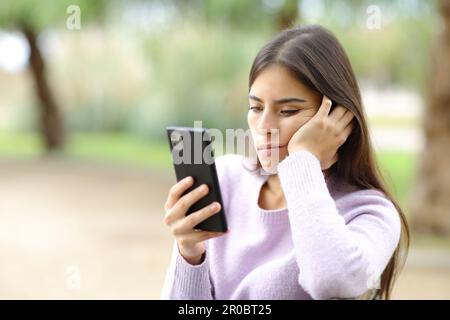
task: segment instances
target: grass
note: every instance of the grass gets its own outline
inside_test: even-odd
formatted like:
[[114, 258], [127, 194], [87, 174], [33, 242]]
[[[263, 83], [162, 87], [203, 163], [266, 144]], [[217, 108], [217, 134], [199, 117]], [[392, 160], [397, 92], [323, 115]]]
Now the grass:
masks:
[[0, 156], [5, 157], [13, 157], [24, 158], [37, 156], [42, 153], [42, 148], [40, 140], [38, 136], [34, 134], [28, 134], [23, 133], [19, 134], [7, 133], [2, 132], [0, 135]]
[[[167, 142], [163, 140], [146, 139], [118, 133], [75, 133], [70, 136], [65, 151], [68, 156], [82, 159], [104, 161], [110, 163], [116, 163], [163, 168], [171, 168], [171, 160]], [[414, 179], [413, 175], [416, 165], [416, 158], [414, 154], [405, 152], [378, 152], [377, 158], [388, 183], [392, 188], [393, 194], [404, 200]], [[43, 154], [43, 148], [39, 136], [31, 133], [14, 134], [10, 133], [0, 133], [0, 157], [34, 158]]]
[[73, 135], [67, 147], [67, 154], [74, 157], [86, 159], [90, 159], [125, 164], [143, 166], [148, 166], [160, 168], [168, 168], [172, 167], [170, 154], [168, 150], [168, 143], [165, 141], [140, 138], [122, 134], [90, 134], [84, 133]]
[[399, 200], [401, 206], [404, 207], [407, 203], [409, 194], [414, 183], [416, 168], [417, 170], [417, 157], [414, 153], [398, 151], [381, 151], [383, 152], [378, 152], [377, 157], [380, 168], [393, 196]]
[[[117, 133], [75, 133], [70, 136], [64, 152], [69, 156], [75, 158], [136, 166], [141, 166], [168, 169], [172, 167], [167, 141], [150, 139]], [[393, 195], [397, 197], [402, 205], [406, 203], [408, 194], [413, 183], [416, 164], [416, 157], [413, 153], [400, 152], [381, 152], [377, 154], [380, 165], [388, 183], [391, 187]], [[43, 154], [43, 148], [39, 136], [32, 133], [23, 133], [17, 134], [0, 132], [0, 157], [33, 158]]]
[[[147, 166], [161, 168], [167, 168], [171, 167], [170, 156], [168, 152], [168, 146], [166, 141], [147, 139], [132, 136], [124, 134], [112, 133], [76, 133], [71, 135], [65, 148], [64, 153], [70, 157], [82, 159], [141, 166]], [[29, 158], [38, 157], [44, 153], [44, 149], [39, 136], [32, 133], [22, 133], [18, 134], [6, 133], [0, 133], [0, 157]]]

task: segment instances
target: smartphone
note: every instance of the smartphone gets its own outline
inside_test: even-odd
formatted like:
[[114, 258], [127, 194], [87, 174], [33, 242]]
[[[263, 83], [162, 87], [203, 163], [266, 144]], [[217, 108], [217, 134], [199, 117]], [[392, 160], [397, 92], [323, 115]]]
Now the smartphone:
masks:
[[211, 136], [209, 130], [205, 128], [171, 126], [166, 128], [168, 138], [177, 182], [188, 176], [192, 176], [194, 180], [193, 185], [183, 193], [183, 195], [203, 184], [207, 185], [209, 189], [208, 194], [202, 198], [188, 209], [186, 216], [201, 209], [215, 201], [219, 202], [221, 206], [221, 210], [217, 213], [196, 225], [193, 229], [218, 232], [226, 232], [228, 228], [218, 179], [214, 159], [214, 154]]

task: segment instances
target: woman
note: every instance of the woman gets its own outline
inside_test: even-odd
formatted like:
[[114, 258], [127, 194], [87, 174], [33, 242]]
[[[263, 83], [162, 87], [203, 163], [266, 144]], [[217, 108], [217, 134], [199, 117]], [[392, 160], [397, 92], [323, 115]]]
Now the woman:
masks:
[[[216, 163], [224, 206], [230, 230], [225, 234], [193, 230], [194, 225], [219, 211], [219, 206], [216, 202], [186, 217], [187, 209], [207, 193], [207, 187], [200, 187], [181, 197], [181, 194], [194, 182], [188, 178], [174, 185], [169, 192], [165, 208], [166, 214], [164, 219], [175, 239], [172, 258], [161, 294], [162, 299], [298, 299], [389, 298], [403, 256], [409, 244], [409, 234], [406, 221], [401, 209], [385, 188], [376, 165], [364, 114], [359, 88], [348, 58], [338, 41], [330, 32], [319, 26], [299, 26], [282, 32], [263, 47], [254, 60], [249, 77], [249, 100], [248, 123], [257, 150], [258, 162], [254, 170], [247, 170], [245, 157], [237, 155], [227, 155], [216, 158]], [[278, 156], [278, 161], [272, 157], [275, 152]]]

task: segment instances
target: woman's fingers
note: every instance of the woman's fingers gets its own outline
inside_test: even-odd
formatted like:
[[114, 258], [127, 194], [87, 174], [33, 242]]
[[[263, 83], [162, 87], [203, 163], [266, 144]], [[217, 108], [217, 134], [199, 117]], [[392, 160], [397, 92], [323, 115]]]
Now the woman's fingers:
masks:
[[324, 94], [321, 105], [317, 113], [320, 117], [327, 117], [330, 111], [332, 104], [331, 100], [327, 97]]
[[353, 129], [353, 123], [350, 121], [346, 127], [344, 129], [342, 134], [344, 135], [345, 139], [347, 139], [350, 135]]
[[219, 212], [221, 207], [219, 203], [217, 202], [213, 202], [213, 203], [191, 214], [185, 218], [186, 226], [187, 229], [191, 229], [198, 224], [203, 221], [215, 214]]
[[208, 193], [208, 187], [205, 183], [190, 192], [181, 197], [175, 204], [171, 209], [169, 209], [165, 219], [166, 223], [170, 225], [170, 224], [176, 220], [183, 218], [190, 207]]
[[346, 114], [347, 110], [347, 109], [339, 105], [330, 113], [329, 117], [331, 120], [338, 121]]
[[178, 200], [185, 190], [186, 190], [191, 186], [193, 182], [193, 178], [189, 176], [181, 180], [174, 185], [169, 191], [168, 198], [164, 206], [164, 209], [167, 210], [171, 209], [173, 206]]
[[354, 115], [351, 111], [347, 110], [343, 116], [342, 116], [338, 122], [339, 123], [338, 125], [340, 129], [343, 129], [347, 127], [352, 121], [354, 117]]
[[204, 232], [204, 231], [197, 230], [193, 229], [196, 225], [210, 217], [215, 214], [219, 212], [221, 207], [218, 202], [213, 202], [213, 203], [187, 216], [179, 221], [175, 224], [173, 229], [173, 233], [177, 235], [185, 235], [190, 234], [193, 232], [197, 234]]

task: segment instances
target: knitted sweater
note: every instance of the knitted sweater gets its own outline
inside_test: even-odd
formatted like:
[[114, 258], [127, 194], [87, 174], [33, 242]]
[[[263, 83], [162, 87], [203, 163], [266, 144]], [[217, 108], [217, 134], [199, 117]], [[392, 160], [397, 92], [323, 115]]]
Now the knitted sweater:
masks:
[[191, 265], [180, 255], [175, 240], [173, 244], [172, 256], [161, 292], [161, 299], [324, 299], [357, 297], [378, 284], [380, 274], [385, 268], [399, 241], [401, 226], [398, 214], [393, 204], [380, 192], [374, 189], [360, 190], [333, 177], [325, 179], [318, 160], [312, 153], [302, 150], [290, 154], [277, 165], [278, 173], [288, 208], [269, 210], [260, 208], [258, 201], [261, 188], [269, 176], [253, 173], [244, 167], [245, 160], [243, 156], [231, 154], [217, 157], [216, 166], [223, 200], [223, 204], [230, 232], [223, 236], [206, 241], [206, 256], [200, 265]]

